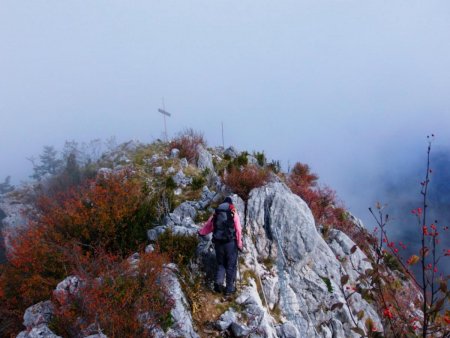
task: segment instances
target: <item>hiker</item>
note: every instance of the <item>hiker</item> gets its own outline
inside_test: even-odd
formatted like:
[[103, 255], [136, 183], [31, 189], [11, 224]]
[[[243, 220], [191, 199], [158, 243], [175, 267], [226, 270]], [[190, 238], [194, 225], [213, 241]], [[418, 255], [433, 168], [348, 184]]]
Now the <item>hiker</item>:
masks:
[[[220, 293], [224, 292], [225, 296], [229, 296], [235, 292], [235, 283], [238, 254], [238, 250], [242, 252], [242, 234], [240, 221], [238, 213], [232, 202], [231, 197], [226, 197], [224, 201], [218, 206], [202, 228], [198, 231], [199, 235], [204, 236], [212, 232], [213, 234], [213, 241], [215, 248], [217, 267], [214, 283], [214, 291]], [[225, 290], [223, 286], [224, 278], [226, 282]]]

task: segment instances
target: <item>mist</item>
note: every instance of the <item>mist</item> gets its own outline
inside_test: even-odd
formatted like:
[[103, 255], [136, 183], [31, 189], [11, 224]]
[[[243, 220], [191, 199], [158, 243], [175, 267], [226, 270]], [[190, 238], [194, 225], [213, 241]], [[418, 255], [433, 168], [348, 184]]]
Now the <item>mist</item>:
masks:
[[[407, 166], [402, 166], [402, 172], [392, 171], [390, 175], [388, 168], [384, 173], [386, 178], [381, 181], [382, 185], [378, 186], [375, 194], [379, 197], [379, 202], [385, 206], [383, 212], [389, 214], [389, 221], [386, 227], [390, 240], [395, 242], [398, 247], [398, 242], [402, 242], [407, 246], [407, 250], [402, 250], [402, 256], [406, 258], [413, 254], [418, 254], [420, 249], [420, 240], [422, 232], [422, 224], [418, 224], [418, 219], [411, 211], [418, 208], [423, 208], [423, 199], [421, 182], [425, 182], [427, 160], [426, 155], [426, 143], [421, 154], [416, 154], [415, 159]], [[450, 173], [448, 169], [450, 164], [450, 149], [441, 147], [433, 148], [435, 144], [431, 144], [430, 163], [431, 173], [429, 179], [427, 198], [427, 226], [434, 224], [438, 227], [440, 243], [438, 247], [437, 257], [443, 255], [442, 250], [450, 247], [450, 239], [449, 232], [442, 229], [450, 225]], [[443, 260], [439, 266], [439, 273], [450, 274], [450, 267]], [[376, 223], [372, 218], [372, 224]]]
[[306, 163], [320, 176], [320, 182], [333, 188], [346, 206], [370, 228], [374, 225], [366, 208], [381, 200], [403, 211], [405, 205], [396, 203], [401, 198], [392, 193], [415, 188], [420, 180], [412, 174], [421, 167], [428, 133], [436, 134], [435, 148], [445, 151], [450, 147], [450, 44], [450, 3], [446, 1], [361, 2], [357, 1], [289, 1], [278, 3], [267, 1], [170, 1], [164, 2], [99, 0], [94, 2], [56, 1], [25, 2], [5, 0], [0, 3], [0, 39], [2, 46], [0, 57], [0, 180], [11, 174], [14, 185], [28, 180], [33, 171], [29, 158], [38, 156], [46, 144], [61, 150], [66, 140], [88, 143], [92, 140], [116, 137], [117, 142], [136, 140], [146, 143], [163, 137], [164, 127], [162, 116], [157, 111], [164, 97], [165, 109], [172, 114], [167, 123], [169, 138], [187, 127], [202, 131], [211, 146], [222, 145], [221, 127], [223, 122], [225, 145], [248, 151], [264, 151], [269, 159], [279, 160], [286, 171], [298, 161]]

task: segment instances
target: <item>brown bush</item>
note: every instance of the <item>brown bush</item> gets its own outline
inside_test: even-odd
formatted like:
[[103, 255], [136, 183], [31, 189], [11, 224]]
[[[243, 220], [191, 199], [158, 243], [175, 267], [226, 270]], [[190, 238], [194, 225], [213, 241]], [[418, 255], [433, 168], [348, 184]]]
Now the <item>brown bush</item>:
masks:
[[173, 302], [166, 293], [164, 288], [159, 281], [163, 268], [163, 264], [167, 263], [167, 258], [163, 255], [156, 253], [142, 254], [136, 269], [131, 268], [127, 260], [104, 252], [97, 252], [96, 257], [80, 270], [75, 271], [76, 275], [80, 276], [84, 283], [78, 294], [68, 297], [64, 294], [54, 293], [53, 301], [56, 305], [56, 315], [51, 325], [52, 329], [58, 334], [65, 336], [77, 336], [81, 332], [94, 324], [95, 328], [99, 327], [110, 337], [127, 337], [150, 336], [149, 330], [156, 326], [167, 327], [171, 322], [170, 312]]
[[20, 330], [23, 313], [28, 306], [49, 298], [57, 283], [92, 257], [98, 249], [121, 256], [127, 255], [130, 251], [135, 250], [146, 236], [146, 225], [144, 219], [139, 216], [143, 200], [140, 184], [131, 177], [129, 172], [99, 176], [95, 181], [91, 180], [79, 187], [74, 187], [52, 199], [44, 196], [39, 199], [37, 205], [37, 213], [28, 226], [18, 230], [10, 238], [10, 249], [8, 259], [0, 271], [0, 327], [9, 326], [0, 336], [7, 336]]
[[160, 253], [166, 253], [171, 261], [175, 263], [179, 266], [185, 266], [189, 264], [195, 257], [197, 248], [199, 241], [198, 236], [175, 234], [170, 230], [167, 230], [158, 237], [157, 243]]
[[181, 158], [185, 157], [190, 163], [195, 163], [198, 158], [198, 153], [197, 148], [200, 144], [206, 147], [206, 142], [202, 133], [194, 131], [193, 129], [186, 129], [170, 142], [170, 149], [176, 148], [180, 150], [180, 156]]
[[319, 177], [315, 173], [311, 173], [308, 164], [296, 163], [292, 171], [287, 179], [287, 183], [292, 192], [301, 197], [308, 205], [312, 212], [317, 225], [323, 225], [325, 229], [334, 228], [346, 233], [361, 249], [368, 253], [370, 244], [374, 240], [372, 236], [359, 228], [353, 223], [343, 205], [337, 199], [335, 191], [328, 187], [319, 187], [317, 182]]
[[267, 169], [263, 168], [253, 165], [247, 165], [240, 169], [236, 167], [232, 167], [229, 173], [225, 174], [223, 179], [225, 184], [235, 193], [241, 197], [245, 201], [247, 201], [249, 197], [250, 191], [255, 188], [262, 186], [268, 182], [269, 176], [269, 172]]

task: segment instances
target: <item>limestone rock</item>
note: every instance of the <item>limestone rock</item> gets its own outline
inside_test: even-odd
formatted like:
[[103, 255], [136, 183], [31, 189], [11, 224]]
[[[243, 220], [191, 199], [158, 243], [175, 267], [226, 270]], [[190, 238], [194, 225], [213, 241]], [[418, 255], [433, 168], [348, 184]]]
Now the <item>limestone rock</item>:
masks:
[[43, 301], [33, 305], [26, 309], [23, 319], [24, 319], [23, 324], [25, 327], [30, 328], [36, 327], [42, 324], [48, 324], [53, 316], [54, 306], [51, 301]]
[[230, 157], [232, 159], [236, 158], [238, 156], [238, 152], [234, 147], [230, 147], [228, 148], [224, 151], [224, 155]]
[[372, 268], [371, 264], [365, 260], [367, 258], [365, 254], [361, 251], [359, 247], [356, 247], [356, 251], [351, 255], [351, 249], [356, 245], [347, 235], [340, 231], [336, 229], [331, 229], [328, 236], [327, 243], [331, 250], [332, 250], [336, 257], [340, 258], [349, 257], [349, 260], [343, 260], [342, 264], [345, 269], [346, 273], [350, 276], [352, 280], [356, 280], [358, 278], [358, 274]]
[[127, 164], [131, 162], [131, 160], [129, 159], [127, 155], [123, 154], [117, 159], [118, 164], [119, 163], [125, 163]]
[[216, 321], [215, 325], [220, 331], [224, 331], [228, 329], [231, 325], [233, 323], [238, 321], [237, 316], [237, 314], [235, 310], [231, 308], [221, 315], [218, 321]]
[[174, 303], [171, 313], [174, 323], [168, 330], [165, 335], [169, 338], [185, 337], [188, 338], [199, 338], [199, 336], [194, 329], [191, 314], [189, 310], [189, 304], [181, 288], [181, 286], [175, 273], [176, 269], [175, 264], [168, 264], [164, 270], [162, 277], [162, 284], [165, 285]]
[[191, 217], [189, 218], [195, 219], [196, 215], [197, 215], [197, 211], [194, 206], [192, 202], [187, 201], [182, 203], [176, 208], [174, 209], [173, 213], [179, 216], [182, 221], [185, 217]]
[[157, 154], [156, 154], [152, 155], [152, 156], [149, 160], [148, 159], [146, 163], [151, 164], [153, 164], [157, 162], [160, 158], [161, 157]]
[[180, 215], [175, 213], [170, 213], [164, 217], [164, 225], [169, 226], [180, 225], [182, 220], [181, 219]]
[[190, 184], [192, 183], [192, 178], [186, 176], [182, 170], [180, 170], [172, 177], [176, 185], [180, 187], [185, 187]]
[[277, 337], [273, 318], [268, 314], [267, 310], [264, 306], [258, 292], [256, 282], [252, 277], [247, 281], [248, 285], [244, 287], [239, 296], [237, 297], [236, 302], [237, 303], [244, 307], [243, 316], [248, 317], [247, 326], [251, 332], [259, 332], [260, 337], [275, 338]]
[[198, 208], [201, 209], [205, 209], [207, 206], [211, 204], [211, 203], [215, 198], [217, 194], [214, 191], [210, 191], [208, 187], [206, 186], [204, 186], [202, 190], [202, 193], [200, 198], [198, 202]]
[[283, 244], [280, 255], [284, 256], [288, 261], [302, 262], [306, 262], [305, 258], [314, 248], [319, 236], [315, 228], [314, 221], [312, 214], [305, 202], [291, 192], [284, 184], [278, 183], [271, 183], [263, 187], [256, 189], [251, 192], [248, 204], [248, 221], [247, 225], [250, 233], [255, 235], [256, 242], [255, 244], [258, 255], [265, 259], [276, 256], [280, 247], [278, 244]]
[[232, 334], [233, 332], [234, 337], [247, 337], [253, 330], [246, 326], [246, 325], [234, 322], [233, 322], [230, 327]]
[[80, 289], [83, 285], [83, 281], [77, 276], [69, 276], [59, 283], [53, 293], [59, 298], [63, 297], [66, 298], [73, 295], [77, 295]]
[[177, 235], [192, 236], [196, 235], [198, 231], [198, 229], [195, 225], [190, 227], [182, 226], [177, 226], [171, 227], [172, 232]]
[[198, 157], [197, 164], [197, 165], [200, 170], [204, 170], [207, 169], [211, 172], [215, 171], [214, 170], [214, 167], [212, 159], [212, 156], [201, 144], [197, 146]]
[[176, 148], [172, 148], [174, 149], [171, 149], [170, 156], [170, 158], [178, 158], [179, 156], [180, 150]]
[[250, 155], [248, 155], [247, 158], [248, 164], [253, 165], [259, 165], [258, 162], [258, 161], [254, 156]]
[[[351, 330], [353, 323], [347, 306], [331, 311], [332, 304], [345, 302], [344, 296], [340, 283], [340, 277], [345, 274], [349, 274], [349, 284], [356, 282], [357, 272], [352, 273], [350, 267], [342, 264], [336, 257], [337, 253], [348, 254], [355, 243], [338, 230], [330, 232], [329, 243], [325, 242], [316, 229], [311, 212], [305, 203], [282, 183], [275, 182], [252, 191], [248, 203], [248, 218], [244, 236], [244, 252], [243, 257], [246, 266], [250, 268], [259, 276], [267, 303], [271, 309], [277, 304], [281, 315], [285, 320], [282, 326], [277, 327], [277, 333], [271, 333], [275, 336], [290, 337], [358, 337], [356, 333]], [[374, 308], [363, 299], [360, 294], [356, 293], [349, 299], [348, 305], [354, 314], [363, 309], [365, 313], [359, 326], [364, 329], [364, 321], [370, 317], [378, 328], [383, 326]], [[362, 252], [357, 250], [352, 256], [355, 266], [362, 271], [369, 267]], [[262, 310], [258, 303], [257, 292], [252, 298], [253, 308], [257, 313]], [[236, 302], [242, 302], [243, 292]], [[250, 308], [247, 304], [246, 311]]]
[[161, 175], [163, 171], [163, 168], [160, 166], [156, 167], [154, 169], [154, 174], [157, 175]]
[[11, 247], [11, 243], [10, 241], [14, 235], [16, 230], [21, 227], [26, 225], [28, 220], [24, 213], [32, 208], [32, 207], [29, 201], [30, 196], [34, 196], [33, 188], [30, 186], [25, 186], [11, 192], [0, 195], [0, 264], [6, 260], [6, 254]]
[[41, 324], [38, 326], [34, 327], [29, 331], [24, 331], [20, 332], [17, 336], [17, 338], [61, 338], [61, 337], [55, 334], [50, 330], [46, 324]]
[[158, 226], [156, 227], [151, 229], [147, 231], [147, 238], [151, 241], [156, 241], [159, 236], [160, 235], [165, 232], [168, 227], [166, 226]]
[[182, 169], [183, 167], [183, 169], [188, 167], [188, 162], [186, 158], [182, 158], [180, 161], [180, 165]]
[[278, 327], [277, 329], [277, 333], [280, 338], [295, 338], [300, 336], [298, 331], [294, 325], [290, 322], [286, 322]]
[[127, 258], [128, 265], [129, 264], [131, 272], [132, 271], [136, 271], [138, 267], [140, 259], [140, 257], [139, 253], [136, 252]]
[[31, 207], [26, 200], [26, 194], [31, 194], [32, 192], [26, 190], [22, 192], [18, 190], [11, 192], [0, 196], [0, 227], [8, 228], [12, 229], [26, 224], [27, 220], [22, 213]]
[[197, 230], [198, 229], [192, 218], [189, 215], [182, 220], [181, 226], [187, 228], [192, 228]]

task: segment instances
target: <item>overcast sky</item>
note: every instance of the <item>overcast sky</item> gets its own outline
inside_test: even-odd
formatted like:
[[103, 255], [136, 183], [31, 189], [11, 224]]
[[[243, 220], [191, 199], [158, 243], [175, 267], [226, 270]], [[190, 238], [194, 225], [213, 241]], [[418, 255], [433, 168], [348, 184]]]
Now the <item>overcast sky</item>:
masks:
[[46, 144], [60, 149], [66, 140], [88, 141], [116, 136], [119, 141], [134, 139], [149, 142], [163, 135], [163, 118], [157, 111], [164, 96], [166, 108], [173, 115], [168, 121], [169, 137], [189, 126], [204, 133], [210, 145], [221, 145], [221, 122], [225, 123], [225, 146], [233, 145], [241, 150], [264, 150], [269, 158], [280, 160], [284, 167], [299, 161], [308, 163], [324, 183], [335, 189], [351, 210], [372, 202], [371, 189], [382, 175], [396, 174], [425, 154], [427, 133], [436, 133], [436, 147], [443, 150], [450, 146], [450, 1], [345, 1], [255, 1], [194, 1], [36, 0], [32, 1], [0, 0], [0, 180], [11, 174], [15, 183], [31, 175], [31, 165], [26, 157], [37, 156]]

